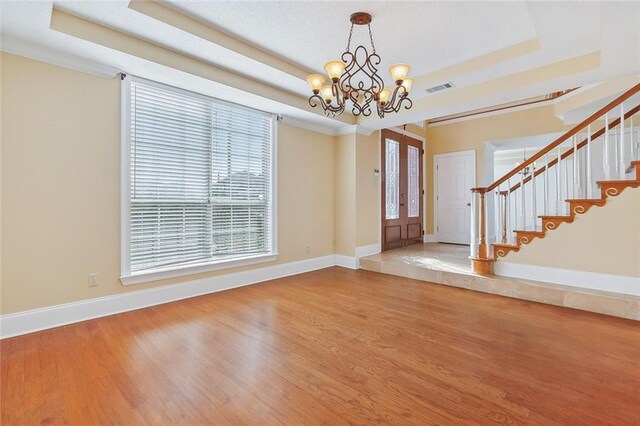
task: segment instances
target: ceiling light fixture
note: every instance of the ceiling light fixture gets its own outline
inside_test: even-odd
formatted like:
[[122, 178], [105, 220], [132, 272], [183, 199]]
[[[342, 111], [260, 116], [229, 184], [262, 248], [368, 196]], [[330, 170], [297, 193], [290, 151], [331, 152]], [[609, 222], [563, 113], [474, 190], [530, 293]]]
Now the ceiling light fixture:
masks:
[[[411, 108], [412, 102], [408, 97], [414, 79], [406, 77], [411, 67], [407, 64], [401, 63], [391, 66], [389, 70], [395, 85], [393, 89], [384, 86], [384, 80], [379, 76], [377, 67], [381, 61], [380, 57], [376, 52], [370, 25], [372, 17], [369, 13], [358, 12], [351, 15], [351, 27], [346, 50], [342, 55], [342, 60], [334, 60], [327, 63], [324, 68], [330, 80], [330, 84], [324, 85], [326, 78], [323, 74], [312, 74], [306, 77], [313, 94], [309, 99], [309, 104], [313, 107], [320, 105], [323, 109], [326, 116], [334, 117], [344, 112], [347, 100], [351, 101], [352, 107], [351, 112], [356, 116], [360, 115], [369, 116], [372, 112], [371, 103], [375, 101], [378, 115], [382, 119], [386, 113], [398, 112], [403, 104], [405, 109]], [[352, 52], [350, 48], [354, 25], [368, 27], [372, 51], [370, 55], [364, 46], [360, 45]]]

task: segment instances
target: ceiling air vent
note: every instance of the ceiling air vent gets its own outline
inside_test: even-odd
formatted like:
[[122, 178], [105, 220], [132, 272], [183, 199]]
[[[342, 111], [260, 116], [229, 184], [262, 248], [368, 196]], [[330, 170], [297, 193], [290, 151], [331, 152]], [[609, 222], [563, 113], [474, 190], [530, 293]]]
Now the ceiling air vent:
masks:
[[454, 84], [451, 82], [447, 82], [449, 83], [445, 83], [428, 88], [425, 90], [429, 93], [434, 93], [442, 90], [449, 89], [454, 87]]

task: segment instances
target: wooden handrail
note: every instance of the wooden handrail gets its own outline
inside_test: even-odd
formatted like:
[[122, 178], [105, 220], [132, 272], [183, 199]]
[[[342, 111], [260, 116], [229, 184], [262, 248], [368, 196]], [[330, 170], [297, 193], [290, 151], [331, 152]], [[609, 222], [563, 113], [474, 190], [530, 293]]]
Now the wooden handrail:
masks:
[[571, 137], [577, 134], [582, 129], [589, 125], [598, 119], [603, 115], [629, 98], [640, 91], [640, 82], [633, 87], [612, 101], [564, 134], [531, 157], [494, 182], [486, 188], [473, 188], [472, 192], [487, 192], [493, 190], [525, 168], [531, 165], [537, 160], [560, 145]]
[[[548, 162], [546, 166], [535, 170], [533, 173], [536, 176], [545, 172], [549, 168], [557, 164], [558, 160], [555, 158]], [[625, 120], [629, 118], [640, 111], [640, 104], [624, 114]], [[601, 136], [606, 132], [604, 127], [591, 135], [591, 140], [592, 142]], [[571, 147], [561, 155], [561, 161], [573, 154], [575, 148]], [[617, 118], [609, 123], [608, 130], [615, 128], [620, 124], [620, 118]], [[579, 150], [588, 144], [590, 138], [586, 138], [575, 146], [578, 151]], [[510, 188], [509, 187], [508, 192], [512, 192], [519, 188], [522, 182], [518, 182]], [[532, 179], [532, 176], [528, 176], [522, 180], [523, 185]]]

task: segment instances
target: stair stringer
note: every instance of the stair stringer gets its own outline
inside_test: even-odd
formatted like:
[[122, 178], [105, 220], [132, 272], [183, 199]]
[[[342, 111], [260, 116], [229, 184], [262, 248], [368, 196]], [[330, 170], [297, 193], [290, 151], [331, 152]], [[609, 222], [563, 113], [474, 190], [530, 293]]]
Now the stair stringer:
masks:
[[[627, 187], [623, 192], [614, 197], [608, 196], [604, 206], [591, 208], [585, 213], [575, 215], [573, 223], [564, 223], [555, 229], [547, 231], [544, 239], [538, 238], [529, 242], [526, 246], [520, 246], [520, 250], [509, 252], [508, 263], [569, 270], [636, 278], [637, 287], [635, 294], [640, 295], [640, 188]], [[615, 292], [603, 282], [600, 290]], [[579, 281], [571, 284], [581, 286]], [[535, 280], [536, 276], [529, 278]]]

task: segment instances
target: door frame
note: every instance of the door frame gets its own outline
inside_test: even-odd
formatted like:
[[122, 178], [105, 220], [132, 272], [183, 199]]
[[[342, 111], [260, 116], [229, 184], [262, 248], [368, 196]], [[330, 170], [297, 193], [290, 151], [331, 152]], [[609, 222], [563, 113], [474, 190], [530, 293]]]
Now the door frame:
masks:
[[377, 172], [378, 188], [377, 194], [378, 200], [377, 204], [378, 230], [378, 252], [382, 252], [382, 229], [383, 225], [382, 214], [382, 145], [383, 139], [382, 134], [382, 130], [389, 130], [418, 140], [422, 142], [422, 148], [425, 152], [422, 156], [423, 164], [423, 180], [422, 184], [425, 191], [422, 208], [423, 207], [422, 228], [425, 232], [423, 239], [423, 244], [430, 235], [426, 233], [427, 229], [427, 214], [428, 208], [427, 185], [428, 182], [427, 177], [429, 164], [427, 160], [427, 141], [425, 137], [401, 128], [395, 127], [377, 130], [379, 135], [377, 146], [378, 168], [373, 172]]
[[473, 158], [473, 165], [472, 169], [473, 173], [473, 187], [476, 187], [477, 183], [477, 153], [475, 149], [470, 150], [449, 152], [447, 153], [434, 154], [432, 167], [433, 171], [433, 191], [434, 219], [433, 228], [435, 242], [439, 242], [438, 221], [438, 181], [437, 159], [455, 156], [463, 154], [472, 154]]

